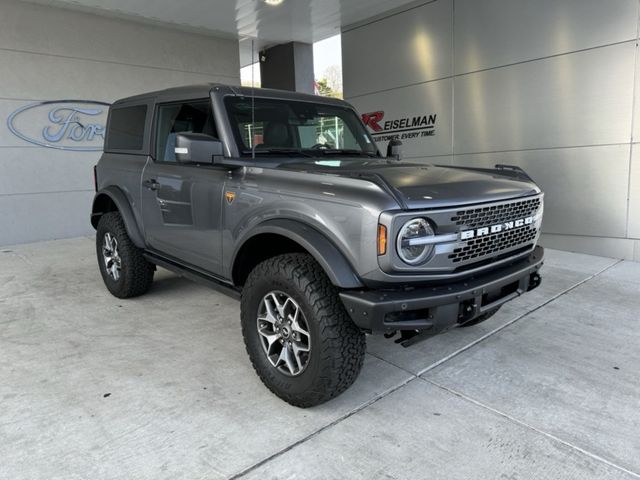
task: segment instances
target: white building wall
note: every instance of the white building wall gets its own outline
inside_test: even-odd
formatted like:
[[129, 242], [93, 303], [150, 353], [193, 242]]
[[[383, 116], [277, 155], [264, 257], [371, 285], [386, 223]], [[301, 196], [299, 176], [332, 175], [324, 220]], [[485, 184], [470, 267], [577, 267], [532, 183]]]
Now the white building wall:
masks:
[[0, 245], [85, 235], [92, 232], [89, 219], [93, 190], [92, 169], [101, 152], [62, 151], [34, 145], [15, 136], [7, 127], [7, 117], [17, 108], [36, 101], [71, 99], [92, 100], [110, 103], [119, 98], [168, 87], [208, 82], [239, 84], [238, 40], [223, 39], [68, 10], [10, 0], [0, 2]]
[[522, 166], [546, 191], [546, 204], [542, 243], [551, 247], [640, 260], [640, 114], [638, 62], [638, 0], [537, 0], [437, 0], [417, 2], [403, 9], [345, 29], [342, 36], [345, 97], [362, 113], [384, 111], [384, 119], [404, 118], [424, 114], [436, 114], [435, 135], [403, 140], [406, 158], [429, 163], [484, 166], [506, 163]]

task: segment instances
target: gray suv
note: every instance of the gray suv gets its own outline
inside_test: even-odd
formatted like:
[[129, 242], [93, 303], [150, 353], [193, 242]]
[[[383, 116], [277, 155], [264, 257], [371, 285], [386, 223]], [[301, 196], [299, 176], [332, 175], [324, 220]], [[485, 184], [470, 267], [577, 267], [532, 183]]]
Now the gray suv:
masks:
[[354, 382], [362, 366], [366, 347], [364, 334], [384, 334], [405, 346], [454, 326], [463, 327], [483, 321], [495, 313], [502, 304], [539, 285], [544, 250], [537, 246], [543, 210], [543, 193], [521, 169], [501, 164], [492, 169], [449, 167], [400, 162], [400, 142], [392, 140], [384, 158], [354, 109], [344, 101], [295, 93], [209, 84], [164, 90], [119, 100], [110, 107], [104, 152], [95, 169], [96, 192], [90, 221], [97, 230], [96, 244], [99, 267], [108, 291], [123, 299], [148, 292], [157, 265], [241, 299], [241, 324], [246, 348], [257, 374], [270, 390], [289, 403], [302, 407], [317, 405], [343, 392]]

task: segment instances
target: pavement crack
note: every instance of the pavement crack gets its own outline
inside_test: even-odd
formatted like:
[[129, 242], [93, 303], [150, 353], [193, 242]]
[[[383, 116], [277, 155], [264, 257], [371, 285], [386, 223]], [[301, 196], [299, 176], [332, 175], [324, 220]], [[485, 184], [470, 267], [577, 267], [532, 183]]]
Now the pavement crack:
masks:
[[368, 354], [375, 358], [403, 371], [403, 372], [407, 373], [413, 377], [417, 377], [416, 373], [413, 372], [389, 360], [382, 357], [377, 354], [371, 352], [367, 352], [367, 355]]
[[594, 460], [598, 461], [634, 477], [640, 479], [640, 474], [618, 465], [607, 459], [578, 446], [557, 436], [538, 428], [481, 402], [458, 391], [445, 386], [430, 379], [418, 377], [421, 380], [445, 391], [448, 393], [502, 417], [515, 424], [533, 431], [556, 442], [560, 443], [580, 453], [589, 457]]
[[619, 264], [624, 260], [620, 260], [608, 266], [560, 292], [534, 308], [525, 312], [491, 331], [434, 363], [417, 372], [418, 377], [429, 371], [439, 366], [475, 346], [522, 319], [537, 311], [596, 277]]
[[274, 453], [236, 473], [229, 477], [229, 480], [237, 479], [242, 477], [262, 466], [279, 457], [298, 446], [317, 436], [324, 431], [329, 429], [365, 409], [417, 379], [417, 377], [409, 372], [411, 376], [397, 385], [388, 389], [377, 396], [353, 409], [331, 422], [323, 426], [284, 448]]
[[440, 388], [502, 416], [518, 424], [533, 430], [545, 436], [561, 443], [594, 459], [598, 460], [638, 478], [640, 475], [625, 469], [605, 459], [541, 430], [535, 428], [502, 412], [498, 411], [458, 392], [453, 391], [430, 380], [426, 379], [420, 376], [478, 344], [486, 339], [575, 289], [624, 261], [619, 260], [555, 295], [541, 304], [504, 324], [440, 360], [420, 371], [416, 374], [388, 360], [370, 352], [366, 353], [410, 375], [407, 379], [327, 424], [315, 430], [309, 434], [257, 462], [230, 476], [229, 480], [239, 479], [262, 466], [283, 455], [291, 450], [376, 403], [380, 400], [397, 391], [416, 380], [421, 380]]

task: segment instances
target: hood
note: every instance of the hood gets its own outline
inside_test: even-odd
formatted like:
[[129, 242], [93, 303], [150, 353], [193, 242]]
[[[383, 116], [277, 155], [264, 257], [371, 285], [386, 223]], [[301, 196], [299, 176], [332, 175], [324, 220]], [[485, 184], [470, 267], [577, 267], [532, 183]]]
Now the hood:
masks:
[[498, 173], [477, 171], [469, 169], [407, 163], [399, 163], [375, 160], [331, 159], [305, 163], [283, 164], [280, 168], [369, 180], [390, 191], [402, 206], [411, 209], [437, 208], [496, 201], [539, 194], [541, 190], [531, 181]]

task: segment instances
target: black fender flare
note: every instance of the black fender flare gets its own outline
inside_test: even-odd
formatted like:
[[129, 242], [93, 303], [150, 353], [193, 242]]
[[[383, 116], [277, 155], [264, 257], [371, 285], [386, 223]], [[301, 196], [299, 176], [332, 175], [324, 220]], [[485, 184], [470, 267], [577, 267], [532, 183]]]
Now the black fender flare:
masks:
[[113, 202], [117, 208], [124, 222], [127, 233], [134, 244], [139, 248], [145, 248], [146, 246], [143, 235], [142, 235], [134, 215], [130, 204], [126, 196], [122, 190], [115, 186], [110, 186], [96, 192], [94, 198], [92, 207], [91, 220], [92, 225], [97, 228], [99, 219], [105, 212], [98, 207], [99, 199], [104, 196], [109, 197]]
[[297, 243], [313, 256], [323, 269], [329, 278], [332, 284], [340, 288], [351, 289], [364, 287], [355, 271], [345, 257], [332, 241], [316, 229], [300, 221], [288, 219], [271, 219], [257, 225], [246, 234], [233, 253], [231, 264], [231, 270], [236, 262], [238, 254], [247, 241], [258, 235], [268, 233], [281, 235], [290, 239]]

